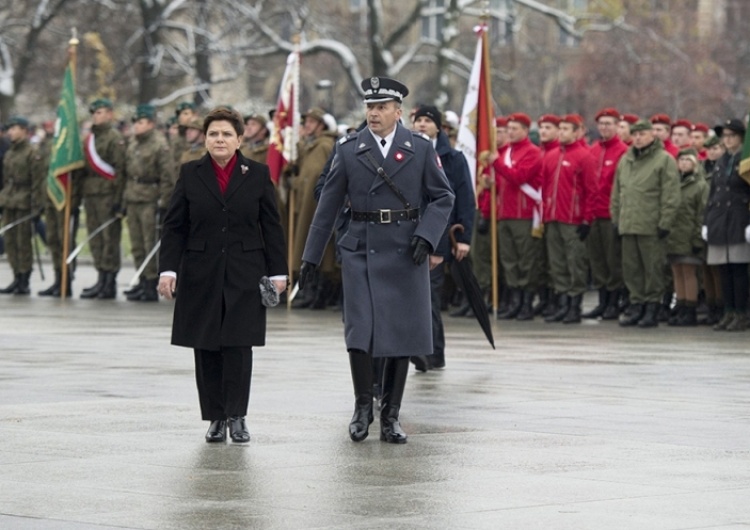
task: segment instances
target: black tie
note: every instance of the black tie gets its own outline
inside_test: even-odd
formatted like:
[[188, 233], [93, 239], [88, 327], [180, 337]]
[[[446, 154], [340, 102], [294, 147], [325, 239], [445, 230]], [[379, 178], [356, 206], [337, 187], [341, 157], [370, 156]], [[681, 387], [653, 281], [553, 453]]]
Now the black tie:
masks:
[[385, 139], [381, 139], [380, 144], [384, 147], [385, 147], [387, 142], [386, 141]]

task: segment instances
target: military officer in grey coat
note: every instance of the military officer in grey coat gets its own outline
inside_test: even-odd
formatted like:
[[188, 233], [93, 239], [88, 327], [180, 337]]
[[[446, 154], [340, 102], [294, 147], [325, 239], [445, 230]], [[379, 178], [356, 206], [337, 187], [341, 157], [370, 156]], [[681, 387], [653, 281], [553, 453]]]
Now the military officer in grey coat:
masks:
[[337, 243], [341, 254], [344, 303], [345, 342], [348, 350], [355, 396], [355, 410], [349, 429], [351, 440], [358, 442], [367, 438], [369, 425], [373, 420], [373, 382], [372, 357], [384, 359], [380, 418], [381, 440], [391, 443], [406, 443], [407, 437], [399, 423], [399, 413], [411, 356], [433, 354], [429, 270], [426, 259], [437, 247], [452, 211], [454, 195], [430, 141], [400, 125], [402, 99], [408, 94], [408, 89], [398, 81], [382, 77], [374, 77], [361, 82], [365, 95], [367, 128], [341, 139], [311, 225], [302, 258], [300, 287], [309, 279], [321, 260], [338, 214], [347, 197], [351, 206], [351, 223]]

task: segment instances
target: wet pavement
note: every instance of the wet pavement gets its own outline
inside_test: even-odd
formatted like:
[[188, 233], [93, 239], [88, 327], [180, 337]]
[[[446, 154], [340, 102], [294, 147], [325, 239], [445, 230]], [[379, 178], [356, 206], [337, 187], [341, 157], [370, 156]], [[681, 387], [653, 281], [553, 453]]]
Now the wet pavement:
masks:
[[[102, 530], [107, 529], [376, 529], [737, 529], [750, 527], [750, 333], [717, 333], [705, 328], [621, 329], [615, 323], [589, 322], [579, 325], [504, 322], [493, 324], [498, 350], [489, 348], [474, 320], [446, 317], [447, 369], [409, 375], [401, 418], [410, 441], [400, 446], [379, 442], [377, 418], [366, 441], [355, 445], [347, 435], [354, 402], [338, 312], [276, 309], [269, 313], [268, 346], [257, 349], [248, 420], [252, 440], [244, 445], [203, 443], [206, 424], [200, 420], [190, 350], [169, 346], [171, 305], [112, 301], [61, 300], [0, 296], [0, 529]], [[75, 292], [95, 279], [89, 266], [81, 266]], [[0, 287], [11, 281], [6, 261], [0, 260]], [[133, 274], [131, 267], [119, 275], [120, 291]], [[45, 286], [36, 276], [31, 279], [35, 291]]]

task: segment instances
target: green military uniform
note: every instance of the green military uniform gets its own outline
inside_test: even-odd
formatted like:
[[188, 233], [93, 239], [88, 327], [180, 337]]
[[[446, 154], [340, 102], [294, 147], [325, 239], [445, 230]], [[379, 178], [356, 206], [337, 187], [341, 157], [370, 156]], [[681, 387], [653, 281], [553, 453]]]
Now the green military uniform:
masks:
[[[207, 152], [205, 145], [205, 140], [199, 138], [199, 139], [192, 143], [187, 143], [186, 141], [185, 147], [180, 158], [175, 175], [179, 175], [179, 170], [182, 165], [188, 162], [201, 159]], [[194, 118], [188, 126], [187, 129], [193, 129], [198, 131], [202, 131], [202, 120], [198, 118]]]
[[[41, 213], [43, 207], [45, 174], [39, 153], [25, 136], [11, 144], [3, 159], [3, 187], [0, 191], [0, 206], [3, 210], [3, 226], [8, 225], [35, 212]], [[30, 294], [29, 281], [33, 264], [33, 252], [32, 248], [33, 226], [31, 219], [12, 228], [4, 234], [5, 248], [9, 263], [14, 273], [14, 280], [7, 288], [0, 290], [4, 294]], [[28, 129], [28, 121], [22, 118], [11, 118], [7, 125], [15, 125]]]
[[269, 144], [268, 138], [260, 142], [243, 142], [240, 148], [240, 152], [246, 157], [257, 162], [265, 164], [266, 163]]
[[[664, 238], [673, 227], [680, 198], [679, 177], [675, 159], [665, 151], [660, 140], [655, 139], [653, 143], [640, 150], [632, 146], [618, 164], [612, 192], [611, 208], [612, 220], [622, 238], [622, 259], [623, 279], [630, 293], [630, 299], [633, 310], [621, 323], [625, 325], [632, 325], [638, 322], [636, 311], [642, 312], [644, 303], [648, 311], [657, 311], [664, 289], [665, 243]], [[632, 126], [648, 128], [651, 124], [643, 120]]]
[[694, 256], [702, 259], [702, 252], [705, 245], [701, 235], [704, 214], [709, 192], [709, 185], [702, 173], [696, 169], [694, 172], [682, 177], [680, 181], [680, 201], [675, 217], [672, 230], [667, 239], [667, 254], [678, 256]]
[[[127, 181], [124, 194], [131, 248], [136, 268], [140, 267], [156, 243], [157, 213], [166, 209], [173, 189], [174, 175], [174, 164], [167, 141], [155, 128], [133, 137], [127, 148], [125, 166]], [[152, 259], [143, 271], [141, 278], [141, 291], [128, 296], [128, 300], [138, 300], [157, 301], [156, 286], [158, 279], [158, 272], [156, 260]], [[146, 118], [152, 120], [154, 115], [153, 107], [149, 105], [140, 105], [135, 119]]]
[[[90, 234], [115, 215], [121, 214], [123, 207], [123, 194], [126, 180], [125, 169], [125, 155], [126, 143], [120, 132], [110, 122], [92, 126], [93, 148], [89, 144], [89, 138], [85, 139], [87, 155], [87, 166], [78, 173], [86, 216], [87, 230]], [[81, 298], [101, 298], [110, 299], [116, 297], [116, 276], [121, 266], [121, 222], [119, 218], [88, 242], [95, 266], [99, 274], [97, 284], [83, 291]], [[98, 108], [112, 108], [112, 103], [103, 98], [92, 103], [89, 110], [93, 113]], [[95, 155], [111, 167], [105, 169], [95, 159]]]

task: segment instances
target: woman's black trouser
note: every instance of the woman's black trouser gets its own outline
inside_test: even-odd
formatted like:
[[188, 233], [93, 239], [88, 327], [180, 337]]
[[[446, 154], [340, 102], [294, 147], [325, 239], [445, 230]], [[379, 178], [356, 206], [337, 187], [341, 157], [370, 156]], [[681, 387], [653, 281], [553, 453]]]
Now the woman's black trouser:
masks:
[[247, 412], [252, 372], [252, 347], [227, 347], [217, 351], [195, 349], [195, 359], [196, 379], [202, 416], [204, 420], [210, 421], [223, 419], [232, 416], [245, 416]]
[[721, 280], [721, 284], [725, 307], [725, 310], [735, 312], [746, 313], [748, 308], [748, 299], [750, 287], [750, 277], [747, 263], [728, 263], [730, 264], [719, 265]]

